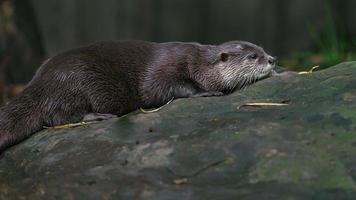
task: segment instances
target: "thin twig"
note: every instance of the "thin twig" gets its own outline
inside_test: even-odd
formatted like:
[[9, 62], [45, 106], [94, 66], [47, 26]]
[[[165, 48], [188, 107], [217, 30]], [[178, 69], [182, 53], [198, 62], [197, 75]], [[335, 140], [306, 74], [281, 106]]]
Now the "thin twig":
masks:
[[82, 121], [83, 122], [68, 124], [60, 125], [51, 127], [43, 126], [44, 129], [61, 129], [72, 128], [82, 126], [93, 124], [99, 121], [92, 121], [88, 122]]
[[140, 108], [140, 111], [146, 114], [157, 112], [163, 108], [165, 106], [171, 103], [174, 99], [173, 97], [172, 99], [162, 106], [161, 107], [149, 110], [146, 110], [142, 108]]
[[284, 100], [284, 101], [276, 103], [274, 102], [258, 102], [244, 103], [238, 106], [237, 108], [238, 110], [243, 107], [249, 107], [247, 106], [254, 107], [260, 107], [264, 106], [268, 107], [277, 106], [275, 107], [283, 106], [287, 106], [289, 105], [288, 100]]
[[319, 67], [318, 65], [313, 67], [308, 71], [303, 71], [298, 73], [299, 75], [310, 74], [314, 72], [314, 71], [320, 67], [320, 65]]

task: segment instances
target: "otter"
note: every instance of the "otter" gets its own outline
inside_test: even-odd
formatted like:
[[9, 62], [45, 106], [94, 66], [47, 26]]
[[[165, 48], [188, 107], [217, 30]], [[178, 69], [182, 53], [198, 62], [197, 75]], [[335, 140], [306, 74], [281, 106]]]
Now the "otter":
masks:
[[255, 82], [271, 74], [275, 65], [275, 58], [267, 54], [261, 47], [245, 41], [232, 41], [217, 45], [204, 45], [197, 43], [174, 42], [160, 43], [141, 41], [108, 41], [97, 43], [63, 52], [49, 59], [42, 64], [32, 79], [27, 85], [22, 93], [0, 109], [0, 153], [9, 147], [18, 143], [47, 126], [49, 127], [64, 124], [79, 122], [88, 114], [93, 113], [109, 114], [121, 116], [142, 107], [147, 108], [162, 106], [173, 98], [204, 97], [225, 95]]

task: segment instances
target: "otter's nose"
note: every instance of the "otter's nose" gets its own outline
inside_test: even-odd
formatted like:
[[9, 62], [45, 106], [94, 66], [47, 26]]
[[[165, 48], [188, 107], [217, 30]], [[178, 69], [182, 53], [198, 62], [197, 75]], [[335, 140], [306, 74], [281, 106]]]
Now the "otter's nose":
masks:
[[276, 62], [277, 58], [275, 57], [269, 57], [268, 62], [269, 64], [274, 65]]

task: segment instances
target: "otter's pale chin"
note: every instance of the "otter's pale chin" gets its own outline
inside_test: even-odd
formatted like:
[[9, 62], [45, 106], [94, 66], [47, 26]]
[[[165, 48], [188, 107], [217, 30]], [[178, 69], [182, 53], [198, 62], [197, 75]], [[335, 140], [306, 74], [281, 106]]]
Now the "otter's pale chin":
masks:
[[267, 64], [266, 69], [265, 67], [266, 71], [268, 71], [269, 72], [275, 68], [275, 65]]
[[258, 76], [258, 79], [262, 79], [268, 77], [272, 72], [275, 66], [276, 65], [266, 64], [268, 65], [264, 65], [262, 68], [261, 72]]

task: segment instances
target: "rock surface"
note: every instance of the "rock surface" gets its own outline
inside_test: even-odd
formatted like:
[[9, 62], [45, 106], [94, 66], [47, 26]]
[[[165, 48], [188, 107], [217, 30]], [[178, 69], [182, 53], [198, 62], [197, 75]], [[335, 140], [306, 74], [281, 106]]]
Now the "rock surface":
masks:
[[[224, 97], [185, 99], [176, 100], [158, 112], [150, 114], [135, 112], [123, 117], [73, 129], [45, 130], [7, 151], [0, 161], [0, 199], [152, 199], [156, 200], [185, 199], [241, 199], [356, 199], [356, 63], [344, 63], [320, 72], [292, 77], [275, 77], [261, 81], [246, 89]], [[247, 102], [289, 102], [289, 106], [271, 107], [237, 107]]]

